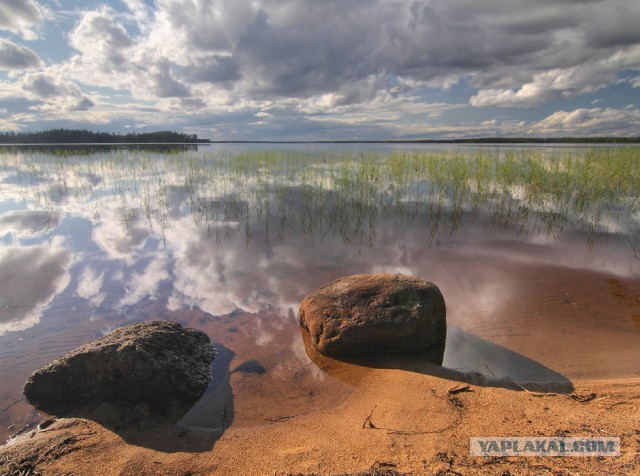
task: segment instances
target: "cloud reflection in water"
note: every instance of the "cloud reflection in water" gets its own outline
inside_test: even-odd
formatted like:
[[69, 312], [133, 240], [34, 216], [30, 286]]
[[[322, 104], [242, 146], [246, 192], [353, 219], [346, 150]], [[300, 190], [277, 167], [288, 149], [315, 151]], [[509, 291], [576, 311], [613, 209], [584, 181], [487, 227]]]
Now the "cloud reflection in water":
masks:
[[[43, 168], [26, 181], [25, 160], [5, 161], [5, 176], [20, 176], [24, 187], [9, 185], [2, 189], [7, 203], [35, 195], [41, 199], [29, 205], [50, 207], [30, 213], [15, 211], [0, 217], [0, 229], [15, 235], [15, 246], [19, 247], [20, 233], [40, 233], [41, 220], [56, 215], [61, 230], [70, 216], [88, 223], [82, 239], [95, 245], [91, 252], [86, 244], [78, 255], [77, 295], [96, 308], [108, 302], [114, 312], [137, 305], [146, 300], [157, 300], [170, 311], [198, 308], [211, 315], [227, 315], [239, 309], [253, 314], [258, 321], [255, 343], [265, 345], [272, 340], [273, 324], [260, 326], [261, 318], [284, 324], [305, 294], [340, 275], [375, 272], [403, 272], [433, 280], [443, 291], [453, 320], [486, 320], [500, 314], [515, 292], [510, 285], [517, 264], [543, 264], [611, 273], [626, 278], [640, 271], [640, 260], [629, 261], [630, 249], [620, 231], [638, 224], [638, 211], [613, 216], [605, 210], [602, 226], [608, 244], [596, 241], [590, 251], [584, 231], [572, 228], [569, 214], [550, 198], [533, 204], [529, 212], [522, 202], [528, 193], [520, 184], [502, 188], [492, 177], [486, 184], [471, 180], [466, 188], [444, 181], [436, 184], [413, 178], [411, 170], [402, 170], [404, 155], [384, 160], [362, 156], [333, 159], [322, 154], [304, 156], [258, 154], [234, 157], [166, 156], [130, 152], [63, 161], [56, 165], [55, 174], [47, 175], [47, 161], [32, 166]], [[548, 235], [536, 220], [544, 214], [558, 213], [560, 224]], [[118, 296], [108, 298], [107, 283], [119, 285]], [[50, 184], [66, 175], [67, 188]], [[391, 178], [375, 174], [399, 172]]]
[[96, 271], [91, 266], [87, 266], [82, 273], [78, 282], [77, 293], [80, 297], [89, 300], [94, 307], [99, 307], [102, 303], [106, 295], [102, 290], [105, 275], [103, 271], [98, 275]]
[[0, 237], [4, 234], [10, 234], [17, 239], [34, 236], [54, 229], [60, 224], [60, 216], [56, 213], [52, 213], [44, 211], [27, 210], [23, 211], [13, 211], [0, 215]]
[[55, 297], [69, 286], [70, 278], [69, 269], [72, 259], [70, 253], [57, 240], [50, 245], [22, 246], [11, 246], [0, 248], [0, 310], [0, 335], [10, 332], [20, 331], [36, 325], [40, 320], [44, 311]]

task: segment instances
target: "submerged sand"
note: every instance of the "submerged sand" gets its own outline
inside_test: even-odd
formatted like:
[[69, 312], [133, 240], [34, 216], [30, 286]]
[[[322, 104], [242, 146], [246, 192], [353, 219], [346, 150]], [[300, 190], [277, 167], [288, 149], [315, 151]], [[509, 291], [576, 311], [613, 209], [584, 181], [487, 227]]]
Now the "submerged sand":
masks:
[[[216, 341], [221, 350], [213, 376], [221, 382], [206, 394], [178, 426], [146, 417], [140, 420], [122, 419], [107, 407], [86, 419], [60, 419], [41, 431], [29, 431], [0, 449], [0, 474], [226, 475], [365, 474], [455, 475], [480, 474], [503, 475], [561, 475], [639, 474], [640, 466], [640, 334], [637, 318], [640, 313], [640, 281], [601, 271], [569, 269], [548, 264], [500, 262], [487, 269], [510, 278], [500, 281], [499, 304], [464, 299], [465, 293], [446, 292], [456, 283], [442, 277], [443, 294], [460, 296], [447, 302], [450, 323], [467, 339], [462, 344], [481, 338], [487, 356], [510, 355], [560, 378], [545, 387], [514, 382], [509, 370], [493, 375], [491, 367], [478, 362], [485, 375], [465, 378], [458, 370], [439, 371], [433, 366], [389, 361], [383, 365], [340, 362], [307, 353], [293, 314], [283, 318], [266, 312], [212, 317], [196, 309], [174, 313], [158, 311], [155, 317], [173, 319], [224, 339]], [[470, 456], [469, 438], [486, 436], [551, 437], [620, 437], [622, 454], [617, 457], [534, 457], [487, 458]], [[255, 359], [265, 372], [241, 371], [242, 364]], [[451, 276], [465, 276], [460, 264], [451, 262]], [[294, 284], [287, 299], [295, 303], [301, 293]], [[450, 389], [468, 384], [467, 391], [451, 394]], [[292, 285], [301, 280], [292, 275]]]

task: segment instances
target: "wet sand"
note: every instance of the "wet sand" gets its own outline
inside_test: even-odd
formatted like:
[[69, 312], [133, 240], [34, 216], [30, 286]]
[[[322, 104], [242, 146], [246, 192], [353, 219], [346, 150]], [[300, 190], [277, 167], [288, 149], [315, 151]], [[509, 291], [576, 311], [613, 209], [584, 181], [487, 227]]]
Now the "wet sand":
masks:
[[[27, 434], [0, 451], [0, 464], [10, 468], [32, 464], [43, 474], [311, 474], [339, 474], [365, 471], [373, 467], [414, 474], [632, 474], [640, 468], [640, 330], [634, 317], [639, 313], [640, 281], [594, 270], [578, 270], [541, 263], [492, 262], [490, 257], [473, 257], [477, 267], [489, 266], [493, 275], [509, 275], [495, 302], [483, 303], [462, 298], [447, 302], [449, 325], [486, 345], [492, 354], [509, 351], [568, 380], [570, 389], [550, 382], [547, 389], [517, 383], [506, 371], [466, 359], [465, 366], [483, 371], [483, 378], [468, 378], [470, 391], [452, 395], [447, 392], [464, 380], [455, 365], [449, 372], [429, 371], [429, 365], [411, 362], [400, 365], [369, 365], [340, 362], [318, 356], [306, 350], [292, 311], [286, 317], [266, 308], [258, 314], [240, 313], [215, 317], [197, 310], [173, 312], [149, 308], [157, 318], [173, 319], [223, 338], [217, 343], [225, 349], [213, 370], [219, 381], [181, 421], [183, 429], [148, 419], [131, 424], [99, 424], [89, 420], [60, 420], [43, 431]], [[623, 454], [615, 458], [482, 458], [469, 456], [469, 438], [478, 436], [620, 436]], [[457, 283], [443, 278], [441, 285], [445, 298]], [[462, 276], [463, 261], [452, 263], [449, 274]], [[444, 366], [456, 361], [450, 350], [445, 355]], [[28, 411], [28, 405], [19, 402], [11, 411]], [[298, 298], [298, 287], [292, 287], [290, 301]], [[260, 367], [238, 366], [254, 359]], [[483, 282], [469, 278], [461, 287]]]
[[[329, 475], [362, 472], [374, 467], [415, 475], [452, 474], [516, 474], [520, 475], [565, 474], [595, 475], [606, 474], [633, 474], [640, 466], [638, 434], [640, 422], [640, 383], [636, 380], [574, 382], [577, 390], [571, 395], [553, 394], [543, 395], [497, 388], [471, 386], [469, 391], [452, 396], [447, 393], [454, 386], [449, 380], [398, 370], [368, 370], [354, 392], [338, 406], [311, 414], [296, 415], [255, 426], [233, 426], [222, 432], [194, 430], [179, 432], [168, 426], [147, 421], [116, 430], [82, 419], [60, 420], [43, 431], [26, 435], [24, 439], [0, 450], [4, 470], [34, 468], [42, 474], [198, 475], [217, 474], [260, 475], [315, 474]], [[616, 436], [621, 438], [622, 451], [620, 457], [492, 458], [469, 456], [469, 437], [497, 436]]]

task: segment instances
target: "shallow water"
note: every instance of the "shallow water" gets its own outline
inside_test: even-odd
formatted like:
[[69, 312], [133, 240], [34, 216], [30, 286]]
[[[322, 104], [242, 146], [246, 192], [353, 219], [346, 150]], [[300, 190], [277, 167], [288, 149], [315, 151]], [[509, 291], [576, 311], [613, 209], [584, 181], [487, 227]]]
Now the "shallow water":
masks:
[[[207, 332], [222, 351], [213, 368], [219, 381], [183, 419], [183, 424], [213, 427], [267, 424], [337, 405], [353, 392], [367, 367], [351, 364], [319, 364], [308, 357], [295, 318], [303, 296], [332, 279], [349, 274], [384, 272], [414, 274], [437, 283], [446, 300], [449, 329], [443, 367], [462, 374], [481, 375], [487, 385], [504, 378], [524, 384], [550, 382], [563, 385], [577, 378], [637, 377], [640, 373], [640, 306], [639, 211], [637, 197], [610, 197], [606, 203], [580, 208], [550, 198], [526, 203], [528, 191], [517, 183], [493, 193], [481, 192], [481, 181], [426, 180], [411, 169], [400, 170], [394, 182], [381, 172], [397, 169], [377, 168], [389, 152], [404, 151], [401, 146], [359, 149], [315, 144], [264, 151], [233, 146], [171, 152], [117, 149], [73, 154], [30, 150], [0, 150], [0, 431], [3, 439], [37, 417], [21, 395], [21, 386], [32, 371], [68, 351], [125, 324], [150, 319], [171, 319]], [[527, 155], [532, 148], [492, 148], [481, 153]], [[535, 152], [561, 161], [567, 149], [535, 148]], [[437, 146], [436, 153], [476, 154], [479, 148], [449, 150]], [[428, 372], [417, 362], [409, 362], [403, 369]]]

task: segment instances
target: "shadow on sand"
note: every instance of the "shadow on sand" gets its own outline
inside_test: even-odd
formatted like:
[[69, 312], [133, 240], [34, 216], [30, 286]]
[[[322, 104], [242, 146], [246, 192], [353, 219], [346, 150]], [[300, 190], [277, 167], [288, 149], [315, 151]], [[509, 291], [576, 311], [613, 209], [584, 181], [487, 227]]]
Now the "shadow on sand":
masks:
[[444, 348], [431, 349], [420, 356], [393, 355], [389, 356], [359, 357], [337, 360], [322, 355], [312, 346], [307, 332], [302, 330], [306, 353], [316, 365], [334, 377], [354, 383], [358, 378], [358, 369], [352, 366], [367, 368], [399, 369], [438, 377], [479, 386], [503, 388], [542, 393], [571, 393], [574, 389], [572, 382], [561, 374], [523, 355], [469, 333], [450, 324], [447, 329], [447, 338]]
[[212, 365], [212, 382], [197, 402], [173, 408], [164, 415], [149, 414], [147, 409], [140, 405], [134, 407], [104, 402], [94, 409], [76, 412], [63, 416], [85, 418], [96, 422], [118, 435], [128, 444], [167, 453], [184, 452], [193, 453], [210, 451], [232, 422], [234, 417], [233, 395], [230, 383], [230, 372], [229, 365], [235, 354], [230, 349], [216, 343], [218, 353]]

